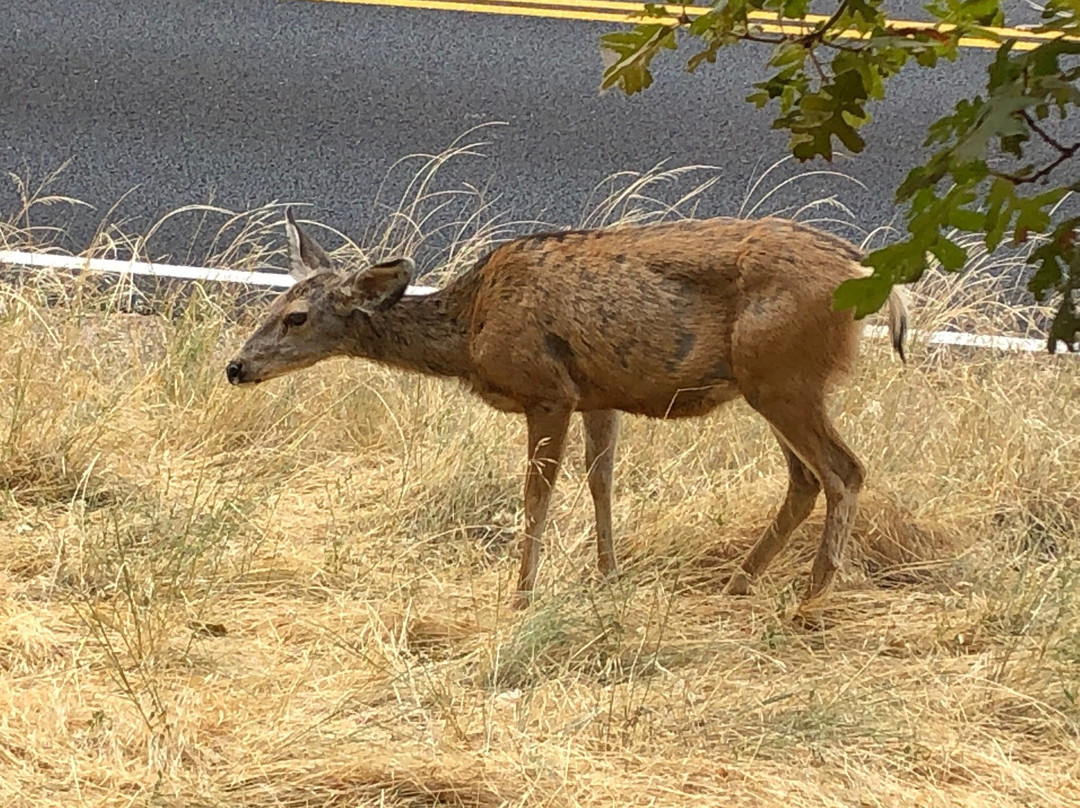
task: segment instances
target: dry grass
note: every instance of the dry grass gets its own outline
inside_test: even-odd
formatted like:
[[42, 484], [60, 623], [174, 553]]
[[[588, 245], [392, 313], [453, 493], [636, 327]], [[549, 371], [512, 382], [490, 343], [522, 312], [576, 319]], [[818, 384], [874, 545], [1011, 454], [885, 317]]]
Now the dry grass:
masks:
[[[222, 364], [247, 333], [219, 288], [193, 295], [177, 317], [125, 315], [89, 282], [17, 284], [0, 299], [0, 803], [7, 806], [490, 806], [737, 805], [741, 806], [1066, 805], [1080, 802], [1080, 465], [1076, 413], [1080, 365], [1073, 359], [914, 347], [911, 365], [901, 368], [882, 342], [867, 342], [857, 375], [834, 398], [841, 427], [871, 470], [850, 560], [820, 631], [802, 630], [788, 620], [822, 524], [820, 507], [751, 598], [727, 598], [716, 583], [769, 521], [785, 485], [780, 457], [761, 422], [740, 404], [698, 422], [660, 423], [628, 418], [617, 469], [616, 531], [625, 573], [615, 586], [593, 582], [592, 505], [584, 485], [579, 432], [555, 498], [538, 603], [522, 615], [504, 608], [515, 564], [524, 437], [522, 420], [494, 413], [447, 383], [390, 373], [361, 362], [336, 361], [250, 391], [225, 386]], [[959, 311], [978, 317], [955, 283], [939, 277], [923, 285], [916, 327], [933, 328]], [[997, 294], [987, 280], [975, 294]]]

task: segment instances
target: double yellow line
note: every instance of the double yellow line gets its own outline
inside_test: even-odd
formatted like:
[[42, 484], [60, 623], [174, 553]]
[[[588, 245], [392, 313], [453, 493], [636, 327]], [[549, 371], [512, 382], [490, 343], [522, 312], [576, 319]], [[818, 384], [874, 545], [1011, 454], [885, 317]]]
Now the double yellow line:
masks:
[[[694, 19], [712, 10], [707, 6], [665, 5], [664, 9], [669, 16], [643, 17], [644, 4], [617, 0], [472, 0], [466, 3], [455, 0], [311, 0], [315, 2], [330, 2], [363, 5], [578, 20], [619, 24], [631, 24], [645, 22], [672, 25]], [[780, 22], [777, 16], [753, 11], [749, 16], [761, 32], [776, 34], [795, 34], [809, 30], [828, 19], [823, 15], [807, 15], [804, 23]], [[1016, 39], [1016, 50], [1032, 50], [1047, 41], [1058, 38], [1056, 34], [1034, 32], [1018, 28], [984, 28], [995, 37]], [[923, 21], [893, 20], [892, 27], [898, 30], [939, 30], [946, 34], [953, 26], [939, 26]], [[977, 37], [963, 37], [959, 43], [962, 48], [996, 49], [1000, 43], [992, 39]], [[859, 39], [865, 36], [854, 29], [840, 33], [842, 38]]]

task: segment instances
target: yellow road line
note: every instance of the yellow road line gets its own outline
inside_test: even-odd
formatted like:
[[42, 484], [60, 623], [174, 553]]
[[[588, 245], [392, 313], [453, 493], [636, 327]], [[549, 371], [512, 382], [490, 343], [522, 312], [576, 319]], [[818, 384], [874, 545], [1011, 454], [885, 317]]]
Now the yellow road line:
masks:
[[[1059, 38], [1060, 34], [1033, 31], [1014, 27], [986, 27], [982, 29], [1004, 39], [1009, 38], [1026, 39], [1040, 41], [1047, 41]], [[935, 29], [945, 33], [955, 29], [954, 25], [912, 20], [889, 20], [890, 25], [894, 28], [903, 29]], [[824, 15], [806, 15], [805, 20], [815, 25], [825, 22], [830, 18]], [[762, 13], [755, 12], [748, 15], [752, 18]], [[993, 43], [995, 48], [997, 43]]]
[[[617, 0], [476, 0], [469, 2], [454, 0], [309, 0], [313, 2], [328, 2], [348, 4], [465, 12], [631, 24], [645, 22], [674, 25], [684, 16], [697, 17], [710, 11], [710, 7], [669, 5], [663, 6], [670, 16], [662, 17], [644, 17], [644, 4]], [[776, 15], [752, 11], [748, 16], [762, 32], [790, 34], [792, 29], [805, 30], [827, 20], [825, 15], [807, 15], [803, 24], [786, 20], [780, 24]], [[1052, 33], [1038, 33], [1022, 29], [1004, 27], [983, 29], [1002, 38], [1016, 38], [1015, 50], [1031, 51], [1041, 43], [1060, 37]], [[939, 30], [946, 33], [956, 27], [922, 21], [891, 20], [892, 27], [900, 29]], [[962, 37], [958, 45], [966, 48], [997, 49], [999, 41], [977, 37]], [[862, 39], [868, 36], [854, 30], [840, 32], [840, 37], [848, 39]]]
[[[514, 4], [513, 0], [497, 2], [458, 2], [454, 0], [309, 0], [313, 2], [324, 2], [419, 9], [483, 13], [516, 16], [539, 17], [621, 23], [631, 23], [635, 21], [626, 12], [614, 10], [609, 12], [582, 10], [567, 2], [567, 8], [544, 7], [531, 3]], [[678, 21], [674, 18], [653, 18], [659, 23], [674, 24]]]

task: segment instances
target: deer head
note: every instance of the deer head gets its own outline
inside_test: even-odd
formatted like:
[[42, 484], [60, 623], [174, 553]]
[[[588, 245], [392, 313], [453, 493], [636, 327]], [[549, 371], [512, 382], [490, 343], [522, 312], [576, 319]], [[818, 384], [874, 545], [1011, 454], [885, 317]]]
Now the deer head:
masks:
[[246, 342], [239, 353], [226, 367], [227, 379], [234, 385], [259, 382], [310, 366], [326, 358], [342, 355], [374, 355], [363, 347], [370, 346], [372, 352], [380, 341], [371, 319], [394, 306], [403, 296], [412, 276], [414, 265], [410, 258], [397, 258], [354, 271], [344, 271], [334, 268], [324, 250], [297, 225], [290, 207], [286, 212], [286, 228], [291, 274], [298, 282], [274, 301], [264, 322]]

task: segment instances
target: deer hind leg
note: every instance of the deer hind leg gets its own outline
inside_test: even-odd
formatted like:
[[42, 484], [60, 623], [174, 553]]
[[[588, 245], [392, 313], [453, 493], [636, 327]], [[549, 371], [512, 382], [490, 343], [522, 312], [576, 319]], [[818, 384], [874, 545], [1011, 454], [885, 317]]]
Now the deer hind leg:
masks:
[[863, 466], [841, 439], [827, 416], [823, 402], [815, 397], [802, 401], [788, 393], [770, 400], [755, 396], [750, 404], [768, 419], [790, 449], [804, 465], [811, 470], [820, 482], [826, 497], [826, 516], [823, 534], [811, 573], [810, 582], [803, 598], [804, 605], [819, 597], [827, 590], [842, 562], [856, 511], [857, 499], [865, 474]]
[[535, 583], [540, 559], [541, 539], [545, 527], [550, 497], [561, 461], [570, 415], [570, 410], [559, 408], [537, 408], [526, 413], [527, 422], [529, 462], [527, 467], [524, 494], [525, 530], [522, 540], [521, 563], [514, 605], [521, 608], [529, 603]]
[[598, 567], [602, 575], [612, 575], [618, 570], [613, 545], [611, 501], [613, 472], [618, 429], [618, 413], [612, 410], [586, 412], [582, 414], [585, 431], [585, 458], [589, 487], [595, 510]]
[[803, 603], [809, 603], [825, 593], [842, 563], [856, 513], [858, 495], [865, 477], [865, 469], [835, 431], [831, 424], [826, 421], [824, 425], [828, 438], [825, 449], [831, 474], [824, 482], [827, 504], [825, 529], [811, 573], [811, 579], [803, 599]]
[[788, 466], [789, 480], [786, 497], [771, 525], [764, 532], [741, 563], [740, 567], [729, 581], [726, 590], [729, 594], [740, 595], [748, 594], [753, 580], [763, 572], [785, 545], [793, 532], [809, 515], [821, 490], [821, 485], [812, 471], [788, 446], [781, 434], [773, 429]]

